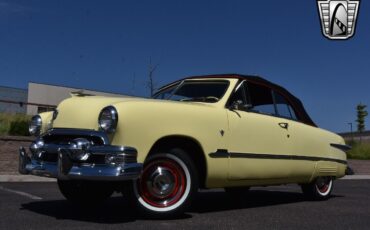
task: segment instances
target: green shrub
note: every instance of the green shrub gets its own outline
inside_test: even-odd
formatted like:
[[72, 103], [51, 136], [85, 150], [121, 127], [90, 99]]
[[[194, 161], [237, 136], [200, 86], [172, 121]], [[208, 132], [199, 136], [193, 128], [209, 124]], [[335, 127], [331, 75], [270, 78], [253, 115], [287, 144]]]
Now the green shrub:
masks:
[[0, 135], [13, 135], [28, 136], [28, 125], [30, 121], [30, 116], [23, 114], [14, 114], [0, 113]]
[[9, 128], [8, 126], [9, 124], [3, 117], [1, 113], [0, 115], [0, 135], [4, 135], [8, 133], [7, 132]]
[[28, 136], [29, 134], [28, 128], [29, 124], [30, 123], [26, 120], [15, 120], [10, 123], [10, 126], [8, 134], [11, 135], [24, 136]]
[[352, 148], [348, 153], [347, 155], [349, 159], [361, 159], [365, 160], [366, 159], [370, 159], [370, 143], [362, 142], [364, 143], [354, 142], [352, 144]]

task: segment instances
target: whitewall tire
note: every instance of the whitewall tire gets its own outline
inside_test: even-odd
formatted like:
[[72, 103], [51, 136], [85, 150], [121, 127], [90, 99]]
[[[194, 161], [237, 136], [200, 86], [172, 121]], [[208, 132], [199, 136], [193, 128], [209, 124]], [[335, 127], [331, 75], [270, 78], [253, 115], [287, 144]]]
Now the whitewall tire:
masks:
[[149, 156], [145, 162], [142, 174], [140, 178], [132, 183], [131, 190], [131, 199], [133, 199], [139, 211], [145, 215], [155, 218], [172, 217], [183, 213], [190, 204], [198, 188], [198, 177], [195, 165], [185, 151], [178, 149], [173, 149], [167, 153], [160, 153]]
[[333, 189], [333, 181], [332, 177], [317, 177], [312, 183], [308, 184], [301, 185], [303, 193], [307, 198], [315, 200], [325, 200], [329, 198]]

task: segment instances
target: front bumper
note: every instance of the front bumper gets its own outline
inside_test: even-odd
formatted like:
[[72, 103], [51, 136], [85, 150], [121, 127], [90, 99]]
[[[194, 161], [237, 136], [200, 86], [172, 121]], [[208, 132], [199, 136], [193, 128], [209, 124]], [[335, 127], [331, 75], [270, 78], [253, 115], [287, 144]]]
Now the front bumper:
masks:
[[[73, 154], [76, 152], [76, 148], [70, 145], [44, 144], [38, 139], [30, 146], [31, 154], [28, 154], [25, 148], [20, 147], [19, 152], [19, 172], [22, 174], [30, 174], [38, 176], [49, 177], [65, 180], [88, 180], [111, 181], [121, 181], [137, 179], [140, 175], [142, 170], [142, 164], [136, 162], [137, 153], [136, 149], [129, 147], [109, 145], [95, 146], [90, 146], [83, 148], [83, 152], [86, 152], [90, 158], [99, 157], [102, 159], [106, 159], [105, 162], [100, 162], [96, 163], [89, 161], [79, 159], [78, 161]], [[46, 154], [55, 154], [55, 161], [44, 161], [41, 156]], [[35, 151], [35, 145], [37, 149]]]

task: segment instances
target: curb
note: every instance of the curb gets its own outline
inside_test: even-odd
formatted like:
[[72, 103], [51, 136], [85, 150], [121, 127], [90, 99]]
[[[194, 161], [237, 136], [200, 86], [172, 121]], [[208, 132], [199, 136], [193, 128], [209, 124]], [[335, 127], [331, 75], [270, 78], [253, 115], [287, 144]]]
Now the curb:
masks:
[[7, 141], [24, 142], [31, 142], [35, 140], [36, 138], [32, 136], [0, 136], [0, 141]]
[[[58, 181], [54, 178], [41, 177], [37, 176], [29, 175], [0, 175], [0, 182], [54, 182]], [[339, 179], [341, 180], [370, 180], [370, 175], [348, 175], [346, 176]]]
[[52, 178], [43, 177], [28, 175], [0, 175], [0, 182], [56, 182], [56, 179]]
[[339, 179], [346, 180], [368, 180], [370, 179], [370, 175], [348, 175], [342, 178]]

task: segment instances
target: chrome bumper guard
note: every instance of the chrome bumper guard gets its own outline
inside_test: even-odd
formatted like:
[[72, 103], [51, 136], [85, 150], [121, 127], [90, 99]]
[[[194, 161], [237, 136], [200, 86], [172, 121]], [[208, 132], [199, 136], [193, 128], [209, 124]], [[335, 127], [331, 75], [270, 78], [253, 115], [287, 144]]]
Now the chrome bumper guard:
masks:
[[[32, 153], [30, 157], [27, 153], [24, 147], [20, 147], [19, 152], [19, 172], [22, 174], [30, 174], [38, 176], [49, 177], [67, 180], [88, 180], [111, 181], [121, 181], [137, 179], [140, 175], [142, 170], [142, 164], [136, 162], [137, 154], [136, 148], [128, 147], [108, 145], [98, 146], [81, 146], [75, 143], [68, 145], [61, 145], [45, 144], [38, 140], [31, 145], [30, 149]], [[103, 156], [105, 160], [104, 164], [87, 163], [85, 160], [94, 155], [98, 155]], [[47, 162], [41, 160], [41, 155], [47, 153], [57, 154], [58, 158], [56, 162]]]

